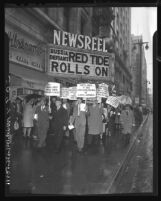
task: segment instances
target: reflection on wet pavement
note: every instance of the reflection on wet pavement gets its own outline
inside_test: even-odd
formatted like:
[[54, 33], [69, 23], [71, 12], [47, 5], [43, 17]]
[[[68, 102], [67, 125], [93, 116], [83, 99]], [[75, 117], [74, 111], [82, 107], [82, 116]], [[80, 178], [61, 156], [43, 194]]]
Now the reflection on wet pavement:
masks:
[[20, 136], [16, 137], [14, 145], [13, 144], [11, 183], [10, 190], [12, 191], [16, 190], [36, 194], [99, 194], [106, 193], [107, 188], [116, 171], [117, 171], [124, 156], [127, 151], [128, 147], [122, 147], [121, 135], [116, 133], [116, 135], [111, 137], [107, 137], [96, 146], [91, 148], [87, 153], [81, 154], [76, 151], [75, 146], [70, 138], [68, 139], [64, 139], [64, 143], [63, 148], [61, 152], [57, 154], [53, 152], [53, 147], [46, 147], [41, 149], [37, 149], [33, 140], [28, 139], [24, 139]]

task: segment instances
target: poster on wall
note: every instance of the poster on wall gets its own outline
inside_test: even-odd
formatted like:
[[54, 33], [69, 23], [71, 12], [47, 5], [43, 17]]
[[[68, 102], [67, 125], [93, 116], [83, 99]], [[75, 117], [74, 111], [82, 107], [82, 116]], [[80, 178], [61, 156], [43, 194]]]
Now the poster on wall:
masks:
[[45, 88], [45, 93], [43, 93], [47, 96], [60, 96], [60, 83], [52, 82], [48, 82], [48, 83]]
[[77, 84], [77, 91], [76, 95], [77, 97], [86, 98], [91, 98], [96, 97], [96, 86], [95, 84], [83, 83], [81, 84]]

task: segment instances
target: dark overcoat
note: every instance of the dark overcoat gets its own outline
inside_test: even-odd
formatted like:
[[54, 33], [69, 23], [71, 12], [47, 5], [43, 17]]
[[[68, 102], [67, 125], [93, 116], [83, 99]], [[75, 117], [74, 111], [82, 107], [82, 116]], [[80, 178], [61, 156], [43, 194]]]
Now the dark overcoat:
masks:
[[41, 111], [41, 106], [38, 106], [36, 109], [35, 114], [39, 115], [38, 116], [37, 124], [38, 128], [42, 128], [42, 127], [46, 129], [50, 128], [49, 127], [49, 114], [48, 107], [46, 107], [42, 110]]
[[61, 129], [62, 131], [64, 125], [65, 126], [67, 127], [68, 125], [68, 115], [67, 110], [66, 110], [62, 107], [61, 106], [59, 110], [55, 110], [53, 114], [53, 116], [51, 122], [51, 127], [52, 131], [56, 132]]

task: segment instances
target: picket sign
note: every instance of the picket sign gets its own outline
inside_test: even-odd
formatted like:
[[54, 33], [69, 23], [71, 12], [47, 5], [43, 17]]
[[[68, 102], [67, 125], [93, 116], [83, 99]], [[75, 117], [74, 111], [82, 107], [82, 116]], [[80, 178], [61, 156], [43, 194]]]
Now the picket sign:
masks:
[[77, 84], [77, 91], [76, 96], [78, 97], [85, 98], [89, 98], [96, 97], [96, 88], [95, 84], [85, 83], [81, 83], [83, 84]]
[[104, 83], [101, 84], [100, 83], [97, 89], [97, 97], [103, 98], [107, 98], [109, 95], [108, 85]]
[[60, 98], [60, 83], [52, 82], [48, 82], [48, 83], [45, 88], [45, 93], [43, 93], [47, 96], [59, 96]]
[[77, 90], [77, 89], [76, 85], [75, 87], [69, 87], [68, 90], [69, 90], [68, 97], [69, 100], [77, 100], [76, 94]]
[[115, 108], [117, 108], [119, 105], [119, 99], [118, 98], [113, 96], [109, 96], [106, 101], [106, 103], [110, 105]]
[[64, 99], [68, 99], [69, 93], [69, 88], [63, 87], [62, 87], [60, 91], [60, 98]]

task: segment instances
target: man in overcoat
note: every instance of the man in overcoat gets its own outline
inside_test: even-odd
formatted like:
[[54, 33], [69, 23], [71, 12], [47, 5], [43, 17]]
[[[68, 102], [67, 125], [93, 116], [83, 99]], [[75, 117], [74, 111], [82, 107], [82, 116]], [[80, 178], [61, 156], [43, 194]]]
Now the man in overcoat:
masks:
[[102, 107], [98, 105], [97, 100], [95, 100], [92, 105], [88, 107], [88, 138], [87, 136], [88, 141], [88, 145], [91, 145], [92, 143], [92, 138], [95, 138], [96, 142], [97, 145], [100, 134], [103, 132], [103, 126], [102, 119], [103, 109]]
[[125, 110], [122, 110], [120, 117], [120, 122], [122, 126], [123, 129], [122, 130], [124, 145], [127, 146], [125, 145], [129, 144], [130, 140], [130, 136], [132, 132], [132, 128], [135, 124], [134, 115], [129, 105], [125, 105]]
[[44, 104], [46, 104], [45, 98], [42, 98], [40, 103], [41, 104], [37, 106], [35, 113], [37, 115], [36, 120], [37, 118], [37, 126], [38, 136], [39, 140], [38, 145], [39, 148], [44, 147], [46, 145], [46, 141], [47, 133], [49, 126], [49, 112], [48, 107]]
[[77, 144], [78, 152], [82, 152], [84, 147], [84, 143], [86, 127], [86, 115], [87, 109], [86, 107], [85, 111], [81, 111], [80, 107], [81, 107], [82, 100], [81, 98], [77, 98], [79, 99], [77, 100], [73, 110], [73, 114], [71, 119], [71, 123], [74, 124], [75, 128], [75, 137]]
[[52, 129], [54, 133], [55, 149], [55, 151], [56, 153], [60, 152], [62, 144], [64, 134], [67, 128], [68, 124], [68, 115], [67, 110], [62, 107], [62, 103], [60, 98], [57, 98], [56, 103], [56, 110], [53, 114], [52, 121], [51, 120], [52, 124]]

